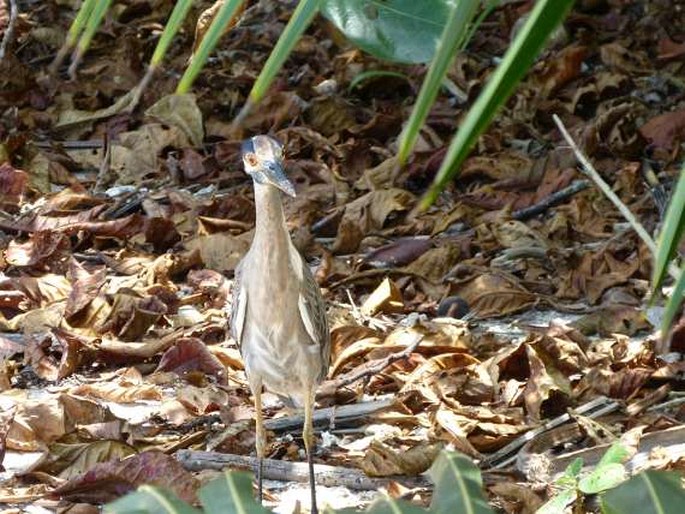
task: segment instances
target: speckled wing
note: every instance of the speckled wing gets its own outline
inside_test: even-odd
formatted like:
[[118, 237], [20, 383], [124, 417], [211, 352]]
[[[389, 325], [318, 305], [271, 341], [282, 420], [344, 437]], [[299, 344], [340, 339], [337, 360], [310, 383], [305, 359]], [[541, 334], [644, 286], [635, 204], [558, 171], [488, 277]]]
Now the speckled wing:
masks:
[[232, 304], [230, 319], [230, 329], [231, 335], [240, 349], [242, 342], [242, 338], [247, 308], [247, 291], [242, 285], [241, 277], [244, 260], [241, 260], [235, 269], [233, 282], [231, 290]]
[[320, 353], [323, 366], [319, 377], [319, 381], [323, 380], [327, 374], [330, 362], [330, 333], [328, 327], [325, 304], [320, 289], [313, 276], [306, 262], [302, 259], [303, 272], [302, 273], [302, 285], [298, 302], [299, 312], [305, 328], [313, 343], [319, 345]]

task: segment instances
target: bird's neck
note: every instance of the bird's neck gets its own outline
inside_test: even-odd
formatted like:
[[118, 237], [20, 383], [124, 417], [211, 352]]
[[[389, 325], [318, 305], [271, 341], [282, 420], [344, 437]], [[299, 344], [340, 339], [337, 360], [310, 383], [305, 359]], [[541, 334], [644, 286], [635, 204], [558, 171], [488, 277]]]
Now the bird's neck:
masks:
[[275, 247], [279, 243], [287, 243], [289, 240], [289, 235], [286, 224], [281, 197], [281, 192], [274, 186], [254, 182], [256, 216], [255, 235], [255, 240], [270, 241]]

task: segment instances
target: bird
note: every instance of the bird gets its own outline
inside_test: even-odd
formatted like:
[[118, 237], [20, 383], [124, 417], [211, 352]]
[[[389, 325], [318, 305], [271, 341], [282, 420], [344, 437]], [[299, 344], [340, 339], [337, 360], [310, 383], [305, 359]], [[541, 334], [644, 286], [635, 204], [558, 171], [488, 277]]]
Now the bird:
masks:
[[307, 263], [293, 244], [288, 231], [281, 198], [282, 194], [296, 197], [295, 187], [283, 170], [283, 144], [268, 135], [258, 135], [242, 142], [241, 154], [245, 172], [252, 178], [256, 213], [254, 236], [249, 250], [236, 267], [232, 289], [232, 307], [230, 317], [230, 331], [240, 350], [249, 386], [254, 397], [256, 416], [256, 451], [258, 459], [256, 474], [259, 501], [263, 498], [262, 475], [266, 441], [261, 397], [263, 387], [276, 394], [288, 404], [304, 409], [303, 439], [308, 463], [312, 513], [317, 514], [316, 493], [313, 462], [314, 436], [312, 419], [316, 388], [326, 376], [330, 365], [330, 336], [323, 297]]

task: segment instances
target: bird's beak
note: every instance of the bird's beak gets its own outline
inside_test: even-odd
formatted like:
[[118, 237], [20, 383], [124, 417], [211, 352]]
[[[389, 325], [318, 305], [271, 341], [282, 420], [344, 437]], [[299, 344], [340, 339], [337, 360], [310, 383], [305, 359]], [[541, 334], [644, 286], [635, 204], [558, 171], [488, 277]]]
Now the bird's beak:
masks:
[[266, 163], [263, 173], [268, 183], [276, 187], [291, 197], [296, 197], [296, 192], [293, 184], [287, 177], [280, 162], [273, 161]]

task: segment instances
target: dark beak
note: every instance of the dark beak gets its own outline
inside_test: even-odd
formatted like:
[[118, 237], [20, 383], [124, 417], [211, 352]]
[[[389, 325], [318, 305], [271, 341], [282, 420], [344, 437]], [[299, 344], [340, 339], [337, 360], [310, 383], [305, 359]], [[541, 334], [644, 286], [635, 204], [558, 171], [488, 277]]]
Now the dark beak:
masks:
[[265, 163], [263, 173], [268, 183], [276, 187], [291, 197], [296, 197], [296, 192], [293, 184], [287, 177], [280, 162], [271, 161], [271, 162]]

